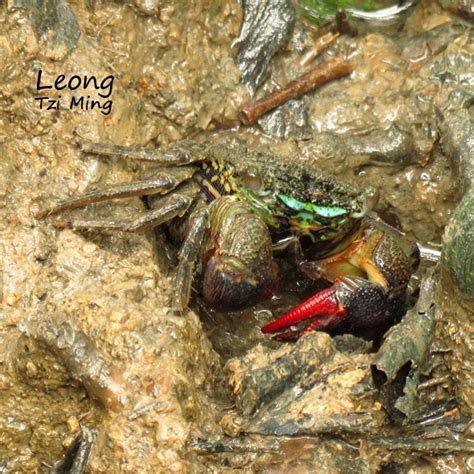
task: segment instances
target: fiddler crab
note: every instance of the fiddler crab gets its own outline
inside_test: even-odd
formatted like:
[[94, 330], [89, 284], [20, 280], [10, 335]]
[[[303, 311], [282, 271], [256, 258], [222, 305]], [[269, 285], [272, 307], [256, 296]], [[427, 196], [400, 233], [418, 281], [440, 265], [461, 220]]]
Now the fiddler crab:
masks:
[[[151, 162], [157, 165], [148, 179], [113, 185], [58, 203], [54, 208], [37, 213], [40, 218], [106, 200], [136, 196], [146, 196], [148, 209], [132, 219], [82, 220], [77, 219], [57, 221], [56, 226], [88, 231], [135, 231], [167, 224], [167, 233], [180, 244], [172, 296], [172, 307], [181, 312], [188, 306], [195, 274], [199, 274], [202, 282], [200, 291], [206, 305], [219, 311], [240, 310], [267, 300], [275, 294], [280, 283], [276, 254], [292, 252], [300, 270], [311, 279], [325, 279], [333, 285], [317, 293], [262, 329], [263, 333], [278, 333], [275, 338], [282, 341], [293, 340], [310, 331], [331, 329], [343, 325], [349, 333], [356, 329], [369, 329], [390, 325], [397, 311], [404, 306], [408, 281], [417, 263], [416, 245], [401, 239], [399, 233], [369, 213], [376, 202], [374, 189], [359, 192], [324, 173], [315, 165], [251, 150], [241, 144], [204, 144], [191, 141], [181, 141], [163, 150], [157, 150], [82, 142], [82, 150], [90, 154], [123, 157]], [[305, 328], [282, 332], [292, 326], [305, 320], [311, 320]]]

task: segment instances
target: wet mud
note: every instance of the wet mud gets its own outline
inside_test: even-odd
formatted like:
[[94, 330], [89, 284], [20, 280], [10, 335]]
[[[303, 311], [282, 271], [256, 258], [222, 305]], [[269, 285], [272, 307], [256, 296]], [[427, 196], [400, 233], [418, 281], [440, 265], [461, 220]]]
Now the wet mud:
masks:
[[[464, 472], [474, 468], [472, 434], [472, 285], [464, 280], [472, 277], [472, 206], [455, 209], [462, 198], [472, 203], [472, 98], [474, 94], [472, 31], [463, 2], [418, 2], [396, 33], [378, 28], [361, 29], [356, 37], [341, 35], [321, 56], [330, 61], [340, 54], [351, 61], [353, 73], [270, 112], [250, 128], [238, 124], [241, 107], [304, 74], [301, 57], [326, 30], [303, 18], [299, 9], [285, 17], [295, 23], [286, 44], [264, 68], [261, 88], [242, 86], [236, 60], [243, 10], [239, 2], [192, 1], [168, 4], [141, 0], [119, 2], [86, 0], [60, 3], [42, 10], [42, 2], [9, 1], [0, 5], [0, 246], [2, 254], [0, 285], [0, 472], [247, 472]], [[222, 315], [207, 308], [196, 296], [187, 314], [178, 317], [171, 310], [173, 253], [161, 231], [98, 233], [56, 229], [48, 219], [35, 219], [35, 213], [61, 200], [107, 184], [125, 182], [143, 176], [148, 166], [128, 160], [99, 157], [80, 152], [81, 140], [159, 148], [188, 137], [200, 141], [243, 140], [251, 147], [314, 164], [359, 188], [369, 184], [381, 190], [376, 212], [412, 240], [449, 248], [438, 266], [424, 262], [413, 280], [412, 319], [391, 333], [414, 336], [406, 345], [407, 357], [395, 368], [383, 367], [370, 345], [357, 338], [314, 333], [293, 344], [279, 344], [261, 333], [260, 327], [322, 287], [307, 281], [283, 261], [284, 285], [272, 300], [245, 311]], [[94, 90], [53, 90], [46, 95], [61, 99], [59, 110], [39, 110], [37, 70], [42, 69], [44, 84], [53, 84], [58, 75], [114, 76], [111, 111], [70, 109], [71, 98], [83, 95], [105, 102]], [[130, 218], [145, 208], [138, 197], [96, 204], [74, 212], [76, 216]], [[417, 287], [427, 267], [433, 267], [430, 304], [416, 307]], [[426, 313], [431, 319], [414, 335], [411, 324]], [[403, 396], [410, 399], [410, 407], [395, 404]], [[388, 379], [401, 383], [383, 391]]]

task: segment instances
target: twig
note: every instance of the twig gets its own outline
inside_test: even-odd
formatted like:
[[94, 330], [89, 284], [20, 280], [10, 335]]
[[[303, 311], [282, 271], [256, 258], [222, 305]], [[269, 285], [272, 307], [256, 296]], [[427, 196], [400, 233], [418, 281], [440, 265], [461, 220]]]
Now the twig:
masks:
[[316, 66], [303, 75], [291, 82], [285, 87], [268, 95], [257, 101], [246, 105], [242, 109], [239, 118], [246, 125], [253, 125], [261, 116], [286, 102], [291, 99], [299, 98], [303, 95], [333, 80], [349, 75], [353, 70], [349, 62], [341, 59], [334, 59], [336, 60], [327, 61]]
[[101, 352], [83, 330], [78, 326], [66, 314], [53, 317], [27, 321], [23, 328], [25, 334], [44, 346], [57, 356], [68, 371], [71, 377], [81, 382], [91, 396], [99, 400], [105, 407], [117, 412], [121, 410], [128, 397], [130, 387], [123, 377], [121, 370], [111, 364], [106, 355]]
[[339, 33], [332, 33], [330, 32], [316, 39], [315, 43], [311, 46], [303, 56], [299, 63], [300, 66], [305, 66], [317, 57], [320, 53], [326, 49], [339, 37]]
[[250, 439], [242, 438], [235, 439], [231, 438], [223, 438], [216, 441], [201, 441], [201, 440], [191, 443], [191, 448], [199, 454], [208, 454], [230, 452], [242, 452], [253, 453], [278, 452], [280, 448], [280, 444], [279, 440], [274, 440], [269, 442], [264, 440], [257, 442]]
[[436, 440], [423, 440], [411, 438], [385, 437], [373, 437], [368, 439], [369, 443], [373, 445], [386, 448], [390, 450], [403, 450], [438, 453], [439, 452], [474, 452], [474, 443], [456, 441]]
[[150, 403], [141, 407], [135, 408], [133, 412], [128, 416], [128, 419], [132, 421], [138, 418], [144, 414], [158, 407], [163, 406], [164, 406], [164, 403], [157, 401]]
[[425, 382], [418, 385], [418, 390], [420, 390], [432, 387], [441, 384], [448, 382], [452, 379], [450, 375], [446, 375], [446, 376], [439, 377], [437, 378], [431, 379]]

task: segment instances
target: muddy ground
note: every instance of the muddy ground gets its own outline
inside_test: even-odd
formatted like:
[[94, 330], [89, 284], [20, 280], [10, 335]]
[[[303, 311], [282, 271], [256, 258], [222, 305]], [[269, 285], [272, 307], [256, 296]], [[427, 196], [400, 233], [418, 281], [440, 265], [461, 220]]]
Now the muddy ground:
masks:
[[[260, 127], [232, 127], [242, 105], [250, 100], [249, 92], [240, 84], [233, 43], [239, 33], [243, 13], [238, 2], [193, 1], [168, 4], [138, 0], [124, 4], [108, 1], [69, 1], [73, 20], [60, 32], [53, 21], [42, 23], [15, 2], [0, 5], [0, 215], [2, 261], [0, 329], [0, 471], [5, 472], [49, 472], [63, 457], [84, 425], [97, 434], [86, 472], [220, 472], [238, 469], [272, 472], [404, 472], [411, 467], [416, 472], [465, 472], [473, 467], [473, 458], [464, 453], [397, 450], [368, 444], [363, 435], [289, 438], [275, 450], [244, 449], [236, 453], [206, 455], [191, 446], [197, 440], [217, 439], [230, 429], [220, 421], [235, 405], [224, 364], [261, 343], [266, 350], [282, 350], [260, 333], [260, 327], [288, 306], [308, 287], [285, 289], [269, 303], [231, 316], [208, 312], [197, 300], [183, 317], [169, 314], [171, 283], [162, 250], [152, 233], [84, 233], [55, 229], [49, 220], [36, 220], [33, 213], [63, 198], [74, 196], [93, 186], [128, 181], [140, 175], [146, 166], [122, 159], [105, 159], [82, 154], [77, 142], [84, 140], [161, 148], [183, 138], [213, 141], [240, 138], [251, 146], [317, 163], [324, 169], [358, 186], [373, 185], [381, 191], [378, 213], [418, 242], [441, 245], [443, 232], [462, 193], [457, 164], [446, 150], [440, 115], [449, 99], [446, 91], [472, 83], [472, 67], [455, 58], [474, 57], [468, 25], [433, 1], [420, 1], [396, 36], [385, 36], [382, 30], [363, 31], [355, 39], [343, 36], [324, 54], [327, 59], [343, 53], [355, 67], [351, 76], [328, 85], [304, 98], [308, 116], [303, 135], [290, 132], [282, 139], [263, 132]], [[433, 377], [439, 381], [422, 394], [430, 402], [457, 395], [460, 402], [451, 410], [470, 415], [470, 390], [462, 387], [468, 381], [470, 302], [457, 311], [449, 300], [450, 286], [443, 287], [433, 352], [449, 354], [441, 359]], [[77, 374], [60, 356], [62, 349], [47, 351], [36, 327], [41, 323], [55, 325], [66, 319], [82, 330], [101, 352], [114, 390], [102, 392], [94, 375]], [[69, 110], [71, 91], [51, 91], [50, 97], [62, 96], [60, 110], [38, 110], [37, 70], [42, 69], [45, 84], [60, 75], [114, 76], [112, 113], [105, 115], [97, 110]], [[273, 60], [271, 79], [261, 88], [260, 95], [293, 79], [305, 71], [297, 64], [302, 53], [322, 32], [299, 16], [287, 48]], [[93, 206], [77, 215], [130, 217], [143, 210], [143, 202], [134, 198]], [[385, 433], [397, 433], [379, 405], [378, 429]], [[320, 141], [323, 131], [343, 138], [328, 145]], [[392, 148], [391, 133], [399, 134], [400, 146]], [[250, 439], [257, 445], [272, 441], [258, 436]], [[449, 369], [455, 365], [454, 379]]]

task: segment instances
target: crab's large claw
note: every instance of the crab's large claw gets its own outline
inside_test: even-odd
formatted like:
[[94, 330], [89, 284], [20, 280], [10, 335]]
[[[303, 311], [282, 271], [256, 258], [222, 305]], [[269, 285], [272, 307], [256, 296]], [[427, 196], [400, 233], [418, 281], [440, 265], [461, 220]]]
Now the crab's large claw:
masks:
[[313, 320], [305, 328], [281, 333], [275, 336], [276, 340], [287, 341], [294, 340], [311, 331], [332, 328], [344, 321], [348, 326], [356, 325], [358, 329], [370, 328], [376, 325], [382, 325], [387, 319], [392, 318], [393, 302], [383, 286], [371, 283], [364, 278], [352, 276], [353, 277], [343, 277], [335, 281], [334, 285], [314, 295], [281, 317], [261, 329], [265, 333], [277, 333], [305, 320]]
[[391, 323], [403, 310], [406, 297], [405, 292], [413, 266], [416, 266], [417, 258], [414, 245], [400, 243], [393, 231], [374, 223], [365, 226], [358, 237], [344, 250], [326, 259], [314, 262], [302, 262], [300, 269], [313, 279], [323, 278], [333, 282], [333, 286], [318, 293], [275, 321], [261, 328], [264, 333], [273, 333], [278, 332], [302, 321], [315, 318], [306, 328], [279, 334], [276, 338], [280, 340], [293, 340], [307, 332], [320, 329], [329, 329], [344, 322], [344, 331], [355, 333], [371, 338]]

